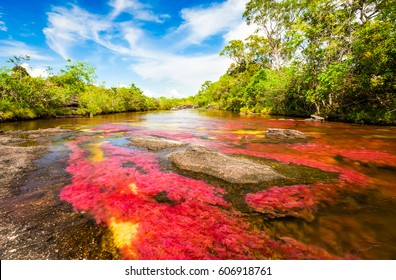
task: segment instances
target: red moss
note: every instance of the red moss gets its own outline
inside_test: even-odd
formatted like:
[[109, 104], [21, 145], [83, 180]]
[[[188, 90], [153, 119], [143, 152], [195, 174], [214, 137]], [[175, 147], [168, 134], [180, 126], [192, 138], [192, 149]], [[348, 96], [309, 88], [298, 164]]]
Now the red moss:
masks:
[[[271, 239], [264, 233], [252, 230], [223, 199], [224, 190], [214, 187], [203, 182], [161, 170], [154, 154], [143, 151], [118, 147], [104, 143], [101, 147], [107, 156], [100, 162], [90, 162], [86, 157], [87, 153], [80, 145], [89, 139], [85, 137], [67, 144], [71, 152], [67, 171], [73, 175], [71, 184], [65, 187], [61, 193], [61, 198], [72, 204], [76, 210], [84, 210], [92, 214], [98, 222], [111, 227], [113, 222], [139, 225], [136, 235], [130, 238], [130, 242], [119, 247], [124, 259], [253, 259], [278, 258], [288, 258], [295, 255], [304, 258], [323, 258], [328, 256], [317, 252], [316, 248], [305, 245], [304, 250], [311, 254], [299, 254], [300, 247], [294, 245], [296, 241], [279, 242]], [[165, 194], [172, 203], [157, 201], [154, 196], [160, 193]]]
[[245, 202], [258, 212], [265, 214], [270, 218], [292, 216], [305, 219], [311, 222], [314, 218], [314, 214], [319, 204], [335, 200], [337, 188], [333, 185], [327, 184], [319, 184], [317, 185], [297, 185], [280, 187], [276, 186], [269, 188], [269, 189], [252, 194], [247, 194], [245, 197]]
[[[323, 162], [323, 158], [320, 157], [320, 155], [310, 155], [298, 153], [299, 154], [290, 153], [283, 147], [282, 151], [271, 151], [271, 153], [254, 150], [248, 150], [237, 148], [226, 148], [221, 150], [226, 153], [238, 154], [242, 154], [271, 159], [277, 160], [277, 161], [289, 164], [289, 163], [311, 167], [320, 169], [324, 171], [331, 172], [335, 172], [340, 174], [339, 177], [342, 181], [350, 183], [358, 184], [362, 186], [367, 185], [369, 179], [363, 174], [359, 172], [352, 170], [328, 164]], [[333, 162], [334, 160], [332, 157], [331, 159]]]
[[363, 162], [369, 162], [377, 164], [385, 165], [394, 166], [396, 165], [396, 156], [392, 155], [388, 153], [374, 150], [366, 149], [362, 149], [358, 150], [342, 150], [337, 153], [344, 157]]

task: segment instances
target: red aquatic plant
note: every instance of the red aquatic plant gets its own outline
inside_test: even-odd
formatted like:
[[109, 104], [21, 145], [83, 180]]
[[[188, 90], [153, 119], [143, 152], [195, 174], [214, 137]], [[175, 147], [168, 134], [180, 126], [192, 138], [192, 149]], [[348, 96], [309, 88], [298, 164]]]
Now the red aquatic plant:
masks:
[[[89, 212], [96, 220], [109, 228], [113, 233], [115, 243], [125, 259], [247, 259], [288, 258], [293, 255], [302, 258], [337, 258], [329, 254], [325, 254], [319, 249], [294, 241], [277, 241], [270, 238], [264, 233], [252, 229], [240, 217], [240, 213], [233, 210], [223, 198], [224, 190], [194, 179], [187, 178], [174, 173], [162, 171], [153, 153], [136, 149], [119, 147], [103, 142], [100, 147], [103, 151], [103, 159], [96, 161], [90, 161], [87, 156], [89, 152], [82, 147], [90, 139], [86, 137], [67, 144], [71, 152], [67, 171], [72, 174], [72, 182], [61, 191], [61, 199], [68, 201], [75, 209]], [[308, 253], [300, 254], [302, 246]]]
[[320, 169], [324, 171], [331, 172], [335, 172], [340, 174], [339, 177], [342, 181], [350, 183], [358, 184], [362, 186], [367, 184], [369, 180], [365, 175], [359, 172], [350, 169], [346, 169], [338, 166], [327, 164], [329, 163], [323, 163], [323, 159], [319, 156], [315, 155], [310, 156], [305, 154], [303, 157], [300, 153], [295, 153], [291, 152], [284, 146], [282, 151], [259, 151], [266, 149], [260, 147], [260, 150], [256, 149], [252, 150], [251, 149], [229, 148], [222, 149], [222, 151], [226, 153], [237, 154], [242, 154], [249, 155], [257, 157], [261, 157], [269, 159], [273, 159], [283, 163], [301, 165]]
[[279, 217], [292, 216], [305, 219], [311, 222], [314, 218], [314, 214], [317, 208], [320, 204], [334, 200], [336, 196], [337, 189], [334, 185], [328, 184], [318, 184], [316, 185], [297, 185], [280, 187], [275, 186], [263, 191], [256, 193], [246, 194], [245, 199], [246, 203], [252, 207], [256, 211], [264, 214], [271, 218]]
[[358, 149], [360, 150], [354, 149], [356, 150], [341, 150], [339, 151], [339, 155], [348, 158], [359, 161], [384, 165], [395, 166], [396, 164], [396, 156], [385, 152], [375, 150], [365, 149]]

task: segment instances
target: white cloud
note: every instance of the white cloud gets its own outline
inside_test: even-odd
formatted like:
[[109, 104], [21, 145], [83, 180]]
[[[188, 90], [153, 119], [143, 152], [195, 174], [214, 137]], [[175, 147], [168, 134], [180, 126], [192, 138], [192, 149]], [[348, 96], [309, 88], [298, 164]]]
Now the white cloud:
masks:
[[229, 67], [229, 60], [225, 58], [220, 57], [217, 55], [206, 55], [191, 57], [187, 57], [171, 55], [166, 55], [158, 56], [157, 59], [144, 60], [131, 66], [131, 69], [141, 77], [143, 78], [143, 82], [149, 87], [153, 82], [158, 83], [161, 94], [158, 95], [175, 95], [176, 91], [178, 97], [185, 97], [191, 95], [196, 94], [198, 90], [204, 81], [217, 79]]
[[116, 85], [116, 88], [128, 88], [131, 86], [126, 84], [120, 83]]
[[[55, 7], [52, 12], [48, 12], [48, 27], [43, 29], [43, 31], [46, 37], [47, 43], [50, 47], [52, 49], [66, 59], [70, 57], [68, 51], [71, 46], [82, 41], [89, 40], [93, 40], [108, 47], [106, 48], [113, 49], [112, 45], [101, 39], [100, 32], [108, 36], [107, 31], [113, 29], [112, 22], [105, 20], [99, 15], [92, 14], [74, 5], [69, 9], [62, 7]], [[117, 51], [121, 52], [126, 50], [117, 48]]]
[[225, 42], [228, 42], [232, 40], [238, 40], [236, 39], [242, 40], [246, 39], [249, 36], [254, 33], [257, 28], [258, 27], [254, 24], [248, 25], [244, 22], [241, 22], [240, 24], [235, 27], [236, 28], [229, 30], [225, 35], [224, 33], [223, 38]]
[[242, 15], [244, 11], [247, 0], [229, 0], [222, 3], [217, 3], [207, 7], [203, 7], [183, 9], [181, 12], [181, 16], [184, 22], [175, 32], [177, 34], [188, 34], [183, 41], [184, 44], [198, 44], [204, 41], [204, 40], [220, 33], [226, 33], [243, 22]]
[[115, 18], [119, 15], [123, 13], [127, 13], [133, 15], [134, 19], [153, 22], [162, 23], [164, 19], [169, 18], [169, 15], [164, 14], [162, 15], [158, 15], [154, 14], [151, 10], [149, 10], [150, 6], [143, 4], [139, 1], [135, 0], [110, 0], [107, 4], [113, 8], [112, 14], [111, 12], [110, 17]]
[[174, 88], [170, 88], [164, 89], [164, 88], [157, 90], [154, 91], [149, 89], [142, 88], [143, 94], [149, 97], [153, 97], [158, 98], [164, 96], [168, 97], [181, 98], [186, 97], [185, 95], [181, 94], [180, 94], [178, 90]]
[[21, 66], [25, 68], [28, 73], [31, 77], [40, 77], [45, 78], [49, 76], [49, 74], [47, 70], [43, 68], [37, 67], [32, 67], [28, 64], [26, 63], [21, 64]]
[[[8, 30], [6, 25], [5, 22], [0, 20], [0, 27], [0, 31], [2, 31], [6, 32]], [[0, 14], [0, 19], [2, 18], [2, 14]]]
[[[84, 42], [92, 42], [114, 53], [101, 60], [110, 61], [119, 61], [120, 65], [116, 69], [121, 73], [111, 72], [104, 80], [115, 80], [117, 76], [125, 79], [114, 82], [126, 84], [132, 80], [145, 90], [146, 94], [160, 95], [187, 96], [196, 93], [205, 80], [215, 80], [226, 71], [230, 62], [227, 58], [218, 56], [219, 49], [213, 49], [212, 53], [191, 54], [183, 51], [190, 46], [199, 43], [212, 36], [222, 36], [225, 45], [229, 40], [247, 37], [249, 29], [243, 21], [242, 16], [247, 0], [229, 0], [222, 3], [216, 3], [211, 6], [185, 9], [181, 13], [184, 21], [176, 30], [161, 38], [151, 38], [145, 30], [143, 25], [130, 20], [122, 22], [116, 20], [117, 16], [123, 13], [130, 13], [136, 18], [137, 11], [150, 11], [147, 6], [138, 1], [128, 0], [112, 0], [108, 3], [112, 8], [110, 14], [106, 16], [91, 13], [75, 5], [64, 7], [54, 7], [52, 11], [48, 13], [48, 27], [43, 30], [49, 47], [66, 59], [70, 57], [71, 52], [75, 46], [82, 46]], [[185, 38], [180, 46], [175, 43], [177, 36]], [[124, 70], [129, 70], [131, 74], [126, 74]], [[125, 66], [128, 60], [130, 66]]]
[[3, 21], [0, 21], [0, 31], [2, 31], [6, 32], [8, 30], [7, 27]]
[[42, 52], [41, 50], [32, 48], [23, 42], [18, 41], [14, 41], [0, 40], [0, 57], [6, 57], [8, 58], [14, 56], [23, 56], [28, 55], [32, 59], [37, 60], [48, 61], [52, 60], [52, 58], [48, 56], [41, 54]]

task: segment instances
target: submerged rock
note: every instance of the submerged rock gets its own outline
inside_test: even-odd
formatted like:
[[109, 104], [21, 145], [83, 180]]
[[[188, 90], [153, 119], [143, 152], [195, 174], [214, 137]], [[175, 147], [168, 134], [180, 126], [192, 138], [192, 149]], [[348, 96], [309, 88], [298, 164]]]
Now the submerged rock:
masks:
[[265, 137], [270, 139], [281, 140], [292, 140], [303, 139], [303, 140], [312, 138], [311, 137], [311, 136], [305, 134], [297, 130], [289, 129], [285, 129], [269, 128], [265, 133]]
[[178, 141], [170, 140], [158, 137], [150, 136], [136, 136], [128, 139], [133, 143], [131, 145], [138, 147], [145, 148], [149, 150], [156, 151], [158, 151], [171, 148], [176, 148], [189, 145], [186, 143], [180, 142]]
[[234, 157], [219, 153], [204, 146], [192, 145], [183, 151], [175, 152], [170, 155], [172, 161], [178, 168], [190, 171], [202, 173], [218, 178], [219, 178], [231, 183], [239, 183], [243, 184], [248, 183], [258, 183], [283, 178], [283, 176], [274, 171], [272, 168], [266, 165], [257, 163], [248, 159]]
[[29, 147], [6, 146], [0, 144], [0, 167], [1, 171], [0, 182], [1, 189], [0, 190], [0, 198], [8, 195], [9, 191], [8, 186], [13, 183], [15, 184], [16, 179], [21, 176], [34, 169], [34, 160], [38, 158], [40, 153], [46, 150], [43, 146]]
[[170, 199], [168, 195], [167, 191], [161, 191], [152, 197], [157, 203], [164, 204], [168, 204], [173, 206], [178, 204], [178, 202]]
[[51, 128], [32, 130], [16, 130], [8, 131], [4, 134], [21, 136], [23, 135], [27, 135], [32, 138], [37, 138], [43, 136], [50, 136], [64, 133], [73, 132], [70, 130], [64, 129], [57, 127], [53, 128]]

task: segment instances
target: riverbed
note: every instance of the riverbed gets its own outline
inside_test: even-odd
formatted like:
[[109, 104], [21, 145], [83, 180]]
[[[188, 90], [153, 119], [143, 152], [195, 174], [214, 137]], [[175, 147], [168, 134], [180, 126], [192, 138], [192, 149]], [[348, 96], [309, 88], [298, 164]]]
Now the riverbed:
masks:
[[[227, 112], [199, 110], [112, 114], [85, 118], [26, 121], [0, 124], [0, 129], [6, 133], [15, 130], [24, 131], [59, 127], [68, 133], [49, 135], [45, 142], [40, 138], [33, 138], [15, 145], [46, 148], [38, 153], [29, 170], [2, 188], [0, 199], [0, 259], [298, 259], [396, 259], [396, 143], [396, 128], [331, 122], [306, 121], [297, 118], [252, 116], [243, 116]], [[196, 172], [181, 170], [174, 166], [169, 158], [170, 151], [152, 151], [131, 145], [129, 138], [138, 135], [148, 135], [203, 146], [228, 155], [247, 159], [270, 166], [285, 179], [256, 184], [236, 184]], [[263, 134], [270, 128], [294, 129], [309, 135], [311, 139], [304, 141], [271, 141]]]

